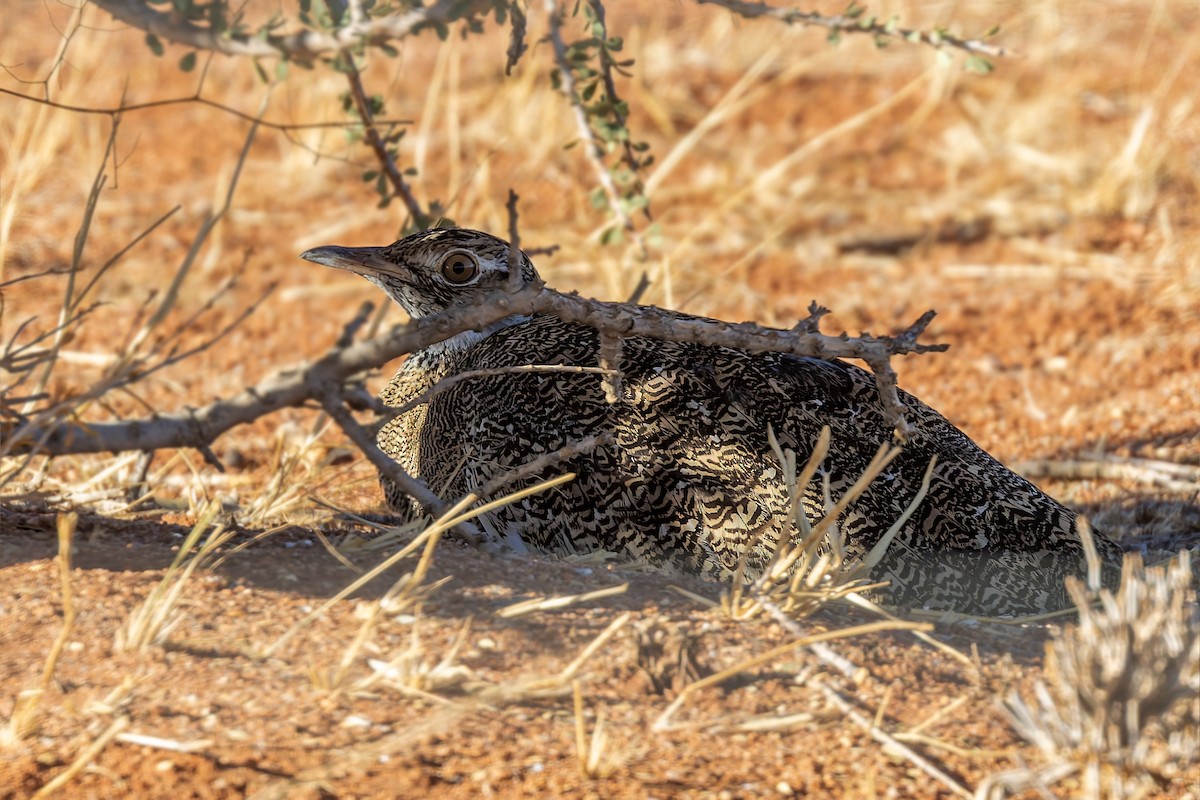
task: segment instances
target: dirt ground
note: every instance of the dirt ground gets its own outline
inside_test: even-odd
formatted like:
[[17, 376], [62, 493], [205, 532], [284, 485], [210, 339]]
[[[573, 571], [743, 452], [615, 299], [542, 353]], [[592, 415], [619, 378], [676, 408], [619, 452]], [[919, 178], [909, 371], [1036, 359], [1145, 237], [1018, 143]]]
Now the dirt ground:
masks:
[[[36, 459], [4, 486], [0, 503], [0, 726], [38, 686], [65, 620], [55, 527], [59, 511], [78, 510], [70, 585], [75, 620], [24, 735], [0, 741], [0, 798], [26, 798], [81, 760], [56, 797], [960, 797], [1002, 770], [1044, 761], [1013, 729], [999, 702], [1042, 676], [1043, 647], [1057, 624], [939, 620], [929, 642], [903, 630], [859, 634], [827, 643], [852, 668], [850, 678], [802, 645], [776, 654], [719, 685], [685, 691], [689, 682], [798, 640], [773, 618], [734, 622], [685, 593], [717, 601], [723, 586], [627, 564], [483, 553], [449, 540], [438, 544], [422, 598], [373, 614], [374, 602], [418, 562], [408, 557], [271, 649], [292, 627], [394, 551], [317, 501], [367, 515], [384, 512], [372, 467], [312, 409], [292, 409], [231, 431], [212, 445], [223, 474], [189, 450], [155, 454], [147, 497], [130, 503], [137, 454]], [[936, 308], [928, 338], [951, 349], [899, 361], [900, 384], [1129, 548], [1155, 559], [1200, 546], [1200, 120], [1190, 76], [1200, 71], [1194, 2], [1115, 3], [1101, 15], [1085, 4], [887, 3], [872, 12], [978, 33], [1000, 22], [1001, 43], [1017, 52], [984, 77], [902, 42], [881, 51], [851, 36], [833, 49], [821, 33], [690, 4], [610, 3], [609, 25], [625, 32], [636, 75], [621, 84], [633, 109], [630, 125], [659, 158], [651, 195], [660, 237], [648, 262], [595, 240], [602, 218], [587, 201], [593, 182], [560, 97], [548, 90], [549, 48], [536, 46], [509, 79], [503, 77], [504, 32], [410, 40], [396, 61], [372, 63], [366, 79], [388, 98], [387, 115], [414, 121], [399, 151], [423, 200], [441, 198], [459, 223], [502, 233], [507, 187], [522, 195], [522, 235], [528, 246], [562, 245], [536, 263], [553, 286], [605, 298], [626, 297], [644, 271], [652, 282], [645, 300], [695, 313], [790, 327], [813, 299], [832, 309], [824, 330], [892, 332]], [[158, 337], [190, 347], [208, 341], [272, 286], [275, 290], [235, 330], [190, 358], [80, 411], [86, 421], [143, 416], [227, 397], [281, 367], [325, 353], [362, 302], [381, 300], [367, 283], [301, 262], [295, 254], [315, 244], [384, 244], [404, 221], [361, 181], [370, 153], [335, 130], [270, 131], [255, 136], [232, 208], [200, 255]], [[217, 108], [189, 103], [124, 114], [80, 273], [87, 277], [171, 206], [182, 208], [97, 283], [99, 306], [71, 338], [47, 391], [59, 397], [93, 384], [168, 285], [204, 217], [221, 202], [248, 127]], [[69, 265], [87, 190], [102, 163], [110, 121], [0, 94], [0, 283]], [[1, 10], [3, 89], [95, 107], [189, 95], [199, 79], [174, 68], [184, 49], [155, 60], [139, 34], [91, 9], [50, 85], [20, 83], [46, 77], [70, 10], [24, 0]], [[162, 642], [126, 651], [116, 641], [165, 574], [206, 503], [216, 500], [234, 533], [188, 581]], [[269, 120], [292, 123], [339, 119], [343, 77], [299, 70], [270, 92]], [[52, 328], [67, 277], [59, 273], [3, 286], [3, 341]], [[246, 62], [218, 57], [205, 78], [204, 96], [254, 115], [265, 91]], [[798, 622], [806, 634], [841, 631], [879, 618], [840, 605]], [[526, 599], [573, 595], [626, 585], [612, 595], [510, 617], [501, 610]], [[1200, 800], [1195, 764], [1151, 796]], [[854, 714], [910, 749], [873, 739]], [[241, 264], [237, 284], [211, 300]]]

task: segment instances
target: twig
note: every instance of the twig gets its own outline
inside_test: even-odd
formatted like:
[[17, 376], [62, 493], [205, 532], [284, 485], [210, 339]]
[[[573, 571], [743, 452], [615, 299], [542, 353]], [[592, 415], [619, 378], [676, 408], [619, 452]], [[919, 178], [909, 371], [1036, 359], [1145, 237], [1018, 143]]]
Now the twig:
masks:
[[129, 717], [123, 716], [118, 718], [98, 737], [84, 749], [68, 767], [40, 788], [37, 792], [32, 795], [32, 800], [51, 796], [87, 767], [108, 744], [115, 737], [129, 725]]
[[585, 144], [583, 150], [591, 165], [597, 181], [603, 189], [611, 211], [622, 227], [634, 239], [642, 253], [646, 252], [644, 240], [624, 206], [614, 179], [603, 160], [604, 148], [588, 120], [588, 114], [576, 88], [575, 77], [567, 55], [567, 48], [562, 36], [563, 10], [558, 0], [544, 0], [544, 8], [549, 21], [549, 37], [552, 44], [563, 93], [569, 102], [579, 135]]
[[682, 705], [691, 694], [723, 682], [736, 675], [776, 659], [794, 650], [827, 641], [889, 630], [902, 630], [931, 629], [931, 625], [899, 621], [880, 621], [808, 635], [768, 650], [732, 666], [699, 679], [685, 686], [651, 726], [654, 731], [668, 730], [668, 720]]
[[928, 775], [942, 784], [961, 797], [972, 798], [972, 794], [966, 787], [909, 747], [881, 729], [861, 713], [848, 701], [832, 688], [822, 683], [818, 685], [832, 703], [838, 707], [850, 720], [863, 729], [876, 741], [893, 751], [903, 756]]
[[1095, 459], [1037, 460], [1019, 462], [1012, 465], [1014, 471], [1026, 477], [1039, 477], [1069, 480], [1125, 480], [1162, 487], [1171, 491], [1186, 492], [1200, 491], [1200, 467], [1163, 461], [1105, 456]]
[[575, 595], [548, 597], [539, 597], [517, 602], [499, 609], [495, 615], [504, 618], [511, 618], [531, 613], [549, 610], [555, 610], [583, 602], [600, 599], [616, 595], [623, 594], [627, 591], [629, 583], [618, 585]]
[[718, 5], [746, 18], [768, 18], [791, 24], [822, 27], [834, 32], [859, 33], [868, 34], [878, 38], [887, 38], [913, 42], [918, 41], [937, 49], [949, 46], [972, 54], [999, 57], [1009, 54], [1005, 48], [989, 44], [979, 39], [963, 39], [940, 30], [930, 31], [901, 28], [892, 22], [880, 23], [873, 17], [866, 17], [862, 13], [828, 16], [815, 12], [802, 11], [794, 8], [780, 8], [756, 2], [744, 2], [740, 0], [697, 0], [698, 4]]
[[531, 460], [488, 481], [476, 493], [483, 497], [493, 495], [512, 483], [537, 475], [570, 459], [612, 443], [614, 438], [610, 432], [588, 436], [576, 442], [570, 443], [552, 452], [546, 453]]
[[[868, 673], [864, 667], [855, 664], [839, 654], [823, 642], [815, 642], [807, 648], [821, 660], [855, 683], [861, 683]], [[790, 634], [794, 637], [801, 638], [805, 637], [809, 634], [793, 619], [786, 614], [773, 602], [761, 595], [755, 596], [755, 600], [766, 610], [768, 614]]]
[[[354, 418], [346, 408], [340, 395], [335, 388], [330, 388], [320, 399], [323, 408], [371, 462], [378, 471], [424, 507], [434, 516], [442, 516], [448, 512], [448, 505], [422, 481], [409, 475], [398, 463], [380, 450], [374, 439]], [[461, 533], [473, 544], [478, 544], [484, 538], [474, 526], [464, 523]]]
[[[281, 123], [264, 120], [258, 120], [256, 116], [202, 96], [198, 93], [189, 96], [103, 107], [73, 105], [31, 95], [0, 87], [0, 93], [57, 109], [82, 114], [101, 115], [113, 117], [127, 113], [183, 104], [196, 104], [211, 107], [245, 122], [258, 123], [259, 127], [285, 132], [315, 129], [348, 128], [356, 124], [351, 120], [308, 123]], [[393, 126], [413, 124], [411, 119], [390, 119], [375, 120], [375, 124]], [[26, 278], [35, 276], [22, 276]]]
[[413, 225], [418, 229], [425, 229], [431, 220], [430, 214], [423, 209], [399, 170], [391, 153], [374, 120], [372, 111], [364, 89], [360, 73], [351, 53], [347, 51], [342, 53], [342, 58], [347, 64], [346, 74], [355, 109], [363, 124], [365, 137], [389, 182], [393, 188], [394, 194], [402, 199], [408, 211]]

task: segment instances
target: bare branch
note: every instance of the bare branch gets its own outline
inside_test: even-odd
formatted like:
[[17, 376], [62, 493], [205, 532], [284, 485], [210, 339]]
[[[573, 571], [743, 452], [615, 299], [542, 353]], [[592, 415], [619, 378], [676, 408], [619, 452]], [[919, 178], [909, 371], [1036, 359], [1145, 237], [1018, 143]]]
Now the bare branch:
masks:
[[[257, 120], [256, 116], [202, 96], [198, 93], [188, 96], [106, 107], [97, 107], [73, 105], [31, 95], [0, 87], [0, 93], [30, 101], [53, 108], [77, 113], [112, 116], [132, 112], [191, 103], [208, 106], [244, 121], [258, 124], [258, 126], [284, 132], [312, 129], [339, 128], [346, 129], [358, 124], [351, 120], [330, 122], [298, 123], [281, 123], [264, 120]], [[412, 120], [404, 119], [375, 120], [376, 125], [412, 125]]]
[[[326, 385], [320, 400], [323, 408], [375, 467], [381, 473], [424, 507], [433, 517], [440, 517], [449, 510], [449, 506], [422, 481], [411, 476], [394, 460], [380, 450], [371, 434], [355, 420], [353, 416], [346, 408], [336, 385]], [[475, 544], [483, 539], [477, 530], [467, 532], [467, 538]]]

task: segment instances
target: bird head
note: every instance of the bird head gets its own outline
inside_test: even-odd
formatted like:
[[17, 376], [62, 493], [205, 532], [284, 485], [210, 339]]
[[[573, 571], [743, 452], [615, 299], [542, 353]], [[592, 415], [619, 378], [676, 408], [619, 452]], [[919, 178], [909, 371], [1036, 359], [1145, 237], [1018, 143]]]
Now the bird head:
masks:
[[[305, 251], [301, 257], [312, 262], [357, 273], [384, 290], [414, 319], [435, 314], [456, 306], [472, 303], [492, 292], [506, 288], [509, 274], [510, 246], [508, 242], [482, 232], [464, 229], [440, 228], [413, 234], [387, 246], [367, 247], [322, 246]], [[523, 283], [539, 282], [540, 278], [527, 256], [518, 252]]]

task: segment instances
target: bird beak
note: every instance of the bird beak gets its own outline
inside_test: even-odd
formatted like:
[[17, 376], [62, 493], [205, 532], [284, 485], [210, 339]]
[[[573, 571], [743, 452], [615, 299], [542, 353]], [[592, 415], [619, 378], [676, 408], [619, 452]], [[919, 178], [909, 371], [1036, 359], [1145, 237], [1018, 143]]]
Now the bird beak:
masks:
[[364, 247], [322, 246], [304, 251], [300, 257], [311, 262], [330, 267], [342, 269], [369, 277], [387, 276], [404, 278], [403, 270], [396, 264], [384, 258], [381, 254], [384, 248], [380, 247]]

